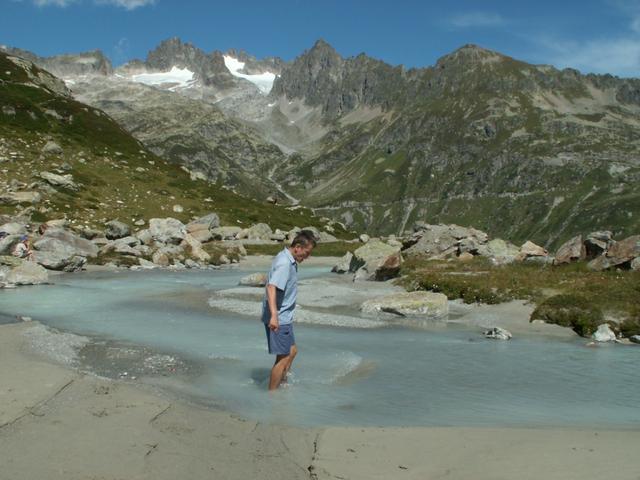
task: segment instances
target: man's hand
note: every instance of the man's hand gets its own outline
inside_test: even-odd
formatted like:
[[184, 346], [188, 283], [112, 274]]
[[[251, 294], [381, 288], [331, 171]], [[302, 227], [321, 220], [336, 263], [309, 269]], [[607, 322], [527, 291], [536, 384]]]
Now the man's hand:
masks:
[[272, 331], [277, 332], [279, 328], [279, 323], [277, 315], [273, 316], [271, 316], [269, 323], [269, 327]]

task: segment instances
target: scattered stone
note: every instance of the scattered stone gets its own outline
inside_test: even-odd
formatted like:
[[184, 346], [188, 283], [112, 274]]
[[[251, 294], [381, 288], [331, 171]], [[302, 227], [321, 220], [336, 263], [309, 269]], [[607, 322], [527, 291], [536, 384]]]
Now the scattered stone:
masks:
[[266, 285], [268, 277], [266, 273], [254, 273], [244, 277], [240, 279], [239, 284], [244, 286], [263, 287]]
[[231, 261], [227, 255], [223, 254], [219, 256], [219, 262], [220, 264], [224, 264], [226, 265], [231, 263]]
[[359, 241], [363, 243], [367, 243], [370, 239], [370, 236], [366, 234], [361, 234], [359, 237]]
[[629, 340], [633, 343], [640, 344], [640, 335], [634, 335], [630, 337], [629, 336]]
[[7, 192], [0, 194], [0, 204], [11, 205], [29, 204], [33, 204], [41, 202], [42, 196], [39, 192], [31, 191], [21, 191], [19, 192]]
[[389, 295], [379, 298], [368, 300], [361, 304], [360, 310], [366, 314], [389, 313], [404, 317], [405, 316], [415, 316], [426, 317], [430, 319], [438, 319], [447, 316], [449, 311], [449, 306], [447, 296], [441, 293], [437, 293], [421, 291], [400, 293]]
[[184, 212], [184, 208], [181, 205], [177, 204], [175, 206], [174, 204], [172, 208], [173, 212], [180, 213]]
[[144, 219], [139, 219], [134, 222], [134, 225], [139, 226], [144, 226], [146, 222], [145, 221]]
[[70, 258], [76, 255], [87, 257], [96, 257], [98, 253], [98, 247], [92, 242], [86, 239], [60, 228], [48, 228], [42, 237], [34, 243], [34, 249], [39, 251], [54, 252]]
[[630, 266], [631, 270], [636, 271], [640, 271], [640, 256], [631, 261]]
[[60, 175], [49, 172], [44, 171], [40, 172], [39, 176], [51, 185], [55, 187], [60, 187], [67, 188], [71, 190], [78, 190], [79, 188], [77, 184], [73, 180], [73, 176], [70, 174]]
[[592, 338], [597, 342], [609, 342], [616, 341], [616, 336], [609, 325], [605, 323], [598, 326], [597, 330], [593, 333]]
[[52, 141], [48, 141], [42, 149], [42, 153], [45, 154], [59, 155], [63, 153], [63, 150], [61, 146], [56, 143]]
[[498, 327], [494, 327], [484, 331], [483, 335], [487, 338], [499, 340], [509, 340], [513, 337], [511, 333], [505, 329]]

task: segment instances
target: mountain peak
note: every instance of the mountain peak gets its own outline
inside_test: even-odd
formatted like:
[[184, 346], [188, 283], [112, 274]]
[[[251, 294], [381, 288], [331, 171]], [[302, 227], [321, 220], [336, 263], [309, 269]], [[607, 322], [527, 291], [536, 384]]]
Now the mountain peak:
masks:
[[458, 63], [484, 63], [506, 59], [507, 57], [495, 51], [484, 48], [474, 44], [466, 44], [461, 47], [448, 54], [441, 57], [436, 64], [438, 66], [443, 66], [447, 64]]

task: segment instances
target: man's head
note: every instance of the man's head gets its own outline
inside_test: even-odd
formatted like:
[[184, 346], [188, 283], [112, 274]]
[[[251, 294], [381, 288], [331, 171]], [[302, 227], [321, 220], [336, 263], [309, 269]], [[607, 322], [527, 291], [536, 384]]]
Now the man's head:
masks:
[[307, 230], [301, 230], [293, 240], [289, 249], [296, 262], [300, 263], [310, 256], [311, 252], [316, 245], [316, 240], [312, 232]]
[[28, 237], [27, 235], [23, 235], [20, 237], [20, 241], [24, 243], [26, 243], [28, 241]]

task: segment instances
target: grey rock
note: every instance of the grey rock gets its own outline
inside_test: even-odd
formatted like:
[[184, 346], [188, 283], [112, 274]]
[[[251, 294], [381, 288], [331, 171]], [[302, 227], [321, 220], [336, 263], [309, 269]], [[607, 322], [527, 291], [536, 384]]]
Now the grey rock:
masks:
[[331, 271], [337, 273], [345, 273], [349, 272], [350, 267], [353, 257], [353, 253], [347, 252], [333, 267]]
[[139, 258], [138, 260], [140, 267], [142, 267], [144, 269], [152, 269], [159, 268], [157, 267], [159, 266], [154, 263], [149, 261], [142, 258]]
[[609, 325], [605, 323], [598, 326], [597, 330], [593, 333], [592, 338], [597, 342], [611, 342], [616, 341], [616, 336]]
[[585, 259], [586, 257], [586, 248], [584, 244], [582, 236], [580, 235], [574, 237], [563, 244], [556, 252], [555, 257], [554, 264], [565, 264]]
[[6, 282], [17, 285], [34, 285], [46, 283], [48, 282], [48, 273], [46, 269], [34, 262], [26, 261], [20, 265], [10, 270], [6, 275]]
[[596, 231], [587, 235], [584, 241], [585, 251], [586, 257], [592, 259], [606, 252], [613, 241], [611, 231]]
[[154, 241], [169, 244], [178, 244], [184, 240], [187, 234], [185, 225], [177, 219], [172, 218], [152, 218], [149, 222], [149, 231]]
[[40, 172], [39, 176], [51, 185], [55, 187], [60, 187], [67, 188], [71, 190], [78, 190], [79, 186], [73, 181], [73, 176], [70, 174], [60, 175], [49, 172], [44, 171]]
[[370, 240], [370, 236], [366, 234], [362, 234], [358, 237], [361, 243], [366, 243]]
[[220, 222], [218, 214], [212, 212], [191, 222], [187, 225], [187, 229], [189, 232], [189, 227], [195, 225], [204, 225], [210, 230], [216, 228], [220, 226]]
[[240, 279], [239, 284], [245, 286], [261, 287], [265, 286], [267, 281], [267, 274], [263, 273], [254, 273], [243, 277]]
[[39, 203], [42, 199], [42, 195], [38, 192], [32, 191], [20, 191], [18, 192], [6, 192], [0, 194], [0, 204], [10, 205], [31, 204]]
[[372, 240], [363, 246], [354, 251], [349, 270], [356, 273], [355, 280], [384, 280], [396, 276], [399, 270], [402, 260], [399, 248], [390, 246], [378, 240]]
[[630, 264], [630, 269], [634, 271], [640, 271], [640, 256], [632, 260]]
[[61, 228], [48, 228], [42, 237], [34, 243], [34, 249], [37, 250], [51, 252], [58, 252], [69, 256], [78, 255], [88, 257], [95, 257], [98, 253], [98, 247], [92, 242]]
[[272, 233], [273, 233], [269, 225], [263, 223], [259, 223], [247, 229], [246, 238], [249, 240], [270, 240]]
[[20, 235], [27, 234], [27, 229], [23, 224], [14, 222], [9, 222], [11, 223], [6, 223], [0, 226], [0, 232], [4, 232], [10, 235]]
[[483, 334], [486, 338], [498, 340], [509, 340], [512, 338], [512, 334], [507, 330], [500, 327], [493, 327], [483, 332]]
[[640, 344], [640, 335], [634, 335], [630, 337], [629, 336], [629, 340], [633, 343]]
[[129, 225], [117, 220], [111, 220], [105, 224], [105, 236], [111, 240], [118, 239], [129, 236], [131, 232]]
[[21, 236], [19, 235], [9, 235], [0, 240], [0, 255], [11, 255], [15, 247], [20, 240]]
[[41, 151], [45, 154], [60, 155], [64, 152], [61, 146], [56, 143], [52, 141], [48, 141], [44, 146]]
[[235, 239], [237, 234], [243, 229], [236, 226], [222, 226], [211, 229], [211, 233], [214, 240], [231, 240]]
[[401, 293], [394, 294], [368, 300], [361, 304], [360, 310], [366, 314], [389, 313], [401, 316], [418, 316], [423, 318], [438, 319], [448, 316], [449, 306], [446, 295], [439, 293], [420, 291], [415, 292]]

